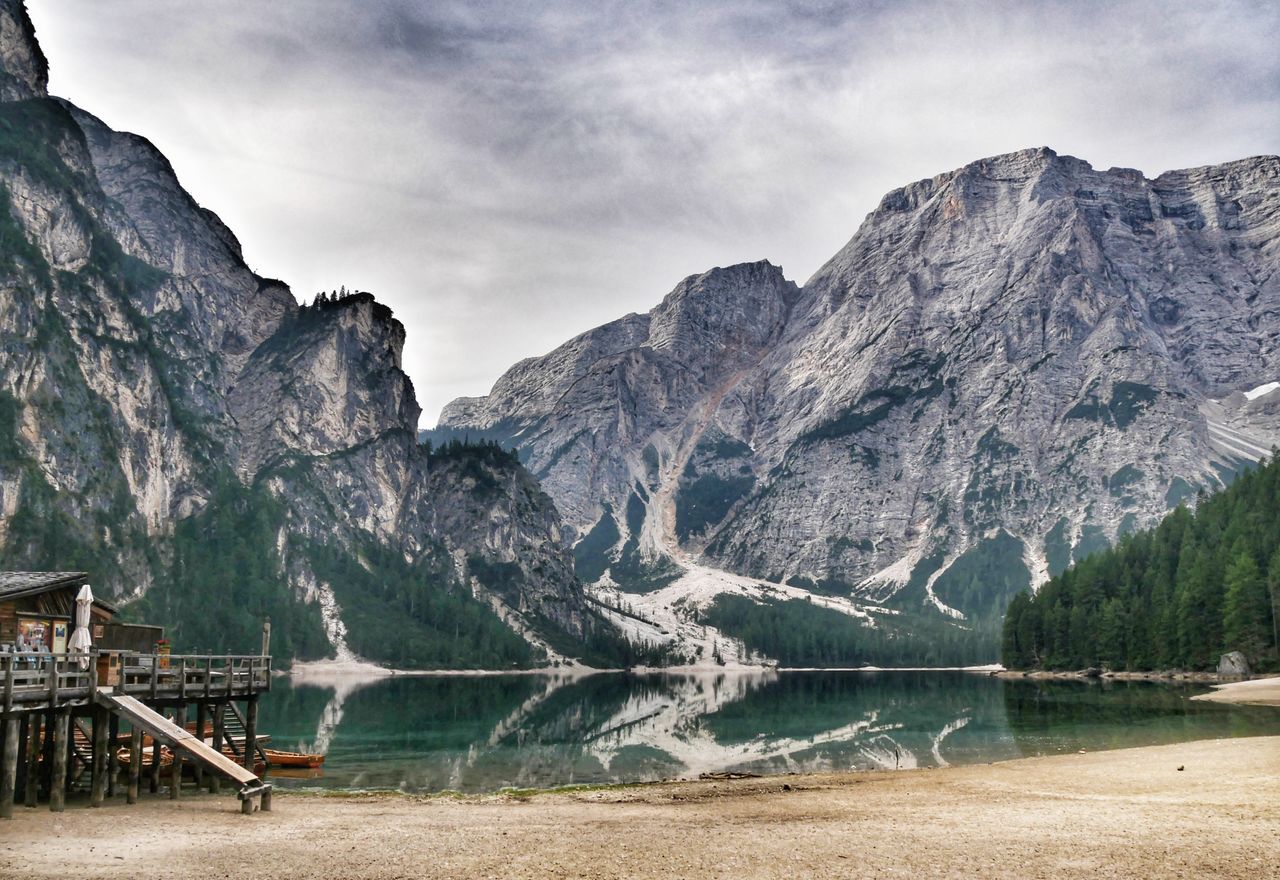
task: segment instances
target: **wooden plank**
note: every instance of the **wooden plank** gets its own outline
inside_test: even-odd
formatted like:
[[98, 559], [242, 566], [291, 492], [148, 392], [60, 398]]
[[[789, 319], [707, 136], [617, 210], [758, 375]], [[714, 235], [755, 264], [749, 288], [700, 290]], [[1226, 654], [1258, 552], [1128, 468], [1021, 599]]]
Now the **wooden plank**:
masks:
[[261, 783], [257, 776], [219, 753], [184, 729], [180, 724], [173, 723], [132, 697], [99, 692], [98, 698], [109, 703], [132, 722], [141, 724], [149, 730], [158, 744], [162, 739], [174, 752], [176, 771], [178, 753], [184, 753], [188, 758], [205, 762], [212, 770], [223, 773], [242, 786]]
[[136, 803], [139, 795], [140, 776], [143, 752], [142, 741], [142, 729], [139, 725], [133, 724], [130, 739], [130, 757], [128, 773], [128, 785], [126, 797], [127, 803], [132, 804]]
[[10, 714], [4, 717], [3, 728], [3, 750], [0, 756], [0, 818], [11, 819], [13, 814], [20, 729], [19, 717], [15, 714]]
[[67, 780], [67, 767], [69, 743], [70, 710], [59, 710], [54, 713], [54, 727], [52, 777], [50, 784], [50, 811], [59, 812], [64, 811]]

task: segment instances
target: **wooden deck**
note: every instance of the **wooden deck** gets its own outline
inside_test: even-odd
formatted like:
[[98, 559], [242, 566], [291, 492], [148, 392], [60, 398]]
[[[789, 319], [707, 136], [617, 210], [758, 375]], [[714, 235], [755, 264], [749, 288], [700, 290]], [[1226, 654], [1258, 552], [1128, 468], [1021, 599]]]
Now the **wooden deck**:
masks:
[[[8, 653], [0, 656], [0, 818], [11, 817], [16, 793], [32, 807], [43, 793], [53, 811], [61, 810], [73, 777], [87, 772], [91, 781], [91, 803], [96, 806], [114, 793], [118, 770], [116, 749], [122, 720], [130, 729], [128, 800], [137, 799], [144, 735], [151, 740], [150, 790], [159, 791], [160, 744], [168, 745], [175, 755], [168, 795], [176, 799], [183, 784], [183, 762], [195, 770], [194, 781], [216, 790], [222, 778], [236, 785], [246, 812], [270, 808], [270, 786], [252, 773], [256, 753], [261, 750], [256, 731], [259, 694], [271, 690], [271, 657], [267, 655], [170, 655], [93, 651], [84, 654]], [[189, 707], [195, 707], [196, 734], [185, 732]], [[228, 727], [239, 727], [244, 734], [237, 744]], [[223, 747], [230, 749], [238, 764], [222, 755]], [[109, 668], [109, 680], [99, 680], [100, 670]]]

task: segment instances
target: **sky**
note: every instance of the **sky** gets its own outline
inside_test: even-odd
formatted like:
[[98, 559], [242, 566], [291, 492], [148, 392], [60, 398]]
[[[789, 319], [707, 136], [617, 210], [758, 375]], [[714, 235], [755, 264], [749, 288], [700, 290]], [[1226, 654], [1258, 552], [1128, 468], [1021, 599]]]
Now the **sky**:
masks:
[[430, 427], [444, 404], [456, 396], [485, 394], [506, 367], [628, 312], [648, 311], [685, 276], [734, 263], [768, 258], [801, 284], [844, 244], [887, 191], [991, 155], [1041, 145], [1108, 167], [1161, 171], [1280, 151], [1280, 8], [1268, 2], [862, 2], [472, 2], [385, 0], [36, 0], [27, 4], [51, 68], [50, 89], [119, 128], [146, 135], [169, 157], [185, 187], [235, 231], [255, 272], [287, 281], [300, 299], [342, 286], [374, 292], [408, 328], [404, 360]]

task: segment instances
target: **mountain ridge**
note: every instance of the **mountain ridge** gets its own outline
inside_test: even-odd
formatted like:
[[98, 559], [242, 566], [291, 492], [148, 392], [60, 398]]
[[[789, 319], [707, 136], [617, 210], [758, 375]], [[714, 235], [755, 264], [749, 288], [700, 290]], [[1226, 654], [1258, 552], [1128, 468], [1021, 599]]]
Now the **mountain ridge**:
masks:
[[[1266, 156], [1146, 176], [1131, 169], [1097, 170], [1082, 160], [1038, 147], [981, 160], [888, 192], [848, 242], [801, 287], [775, 342], [730, 387], [702, 387], [694, 405], [673, 408], [667, 390], [685, 381], [675, 374], [649, 381], [645, 395], [616, 394], [617, 380], [594, 399], [532, 411], [504, 403], [532, 385], [548, 400], [563, 375], [543, 367], [563, 356], [565, 347], [522, 363], [496, 382], [494, 394], [444, 409], [442, 430], [493, 436], [520, 450], [556, 500], [583, 547], [617, 536], [587, 567], [617, 583], [634, 532], [650, 569], [692, 558], [739, 575], [849, 596], [860, 601], [931, 608], [958, 621], [997, 614], [1010, 596], [1127, 531], [1153, 522], [1177, 501], [1227, 480], [1279, 435], [1274, 417], [1220, 409], [1233, 393], [1280, 375], [1280, 286], [1274, 274], [1280, 231], [1280, 158]], [[687, 527], [664, 545], [644, 538], [661, 519], [682, 516]], [[663, 471], [678, 468], [673, 511], [655, 505]], [[580, 413], [612, 410], [618, 415], [595, 446], [583, 436], [603, 433]], [[702, 426], [693, 448], [678, 454], [694, 420]], [[588, 348], [608, 325], [565, 344]], [[582, 502], [605, 486], [596, 505]], [[642, 574], [630, 588], [648, 591]]]

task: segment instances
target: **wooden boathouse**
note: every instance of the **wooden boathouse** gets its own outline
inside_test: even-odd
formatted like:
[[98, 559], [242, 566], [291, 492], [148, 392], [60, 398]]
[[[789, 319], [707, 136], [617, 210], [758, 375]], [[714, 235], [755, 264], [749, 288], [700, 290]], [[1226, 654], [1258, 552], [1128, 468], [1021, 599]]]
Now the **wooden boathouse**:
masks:
[[77, 595], [88, 579], [84, 572], [0, 572], [0, 818], [11, 818], [16, 798], [31, 808], [44, 799], [53, 811], [61, 811], [75, 780], [86, 778], [93, 807], [115, 795], [122, 762], [127, 764], [127, 803], [135, 803], [144, 777], [151, 793], [160, 791], [163, 758], [170, 758], [168, 797], [179, 798], [186, 764], [195, 784], [217, 792], [225, 779], [237, 788], [243, 813], [270, 809], [271, 787], [255, 771], [262, 748], [257, 735], [258, 699], [271, 685], [271, 658], [265, 651], [259, 655], [171, 655], [158, 627], [114, 623], [115, 607], [94, 598], [88, 613], [93, 646], [87, 651], [70, 650]]

